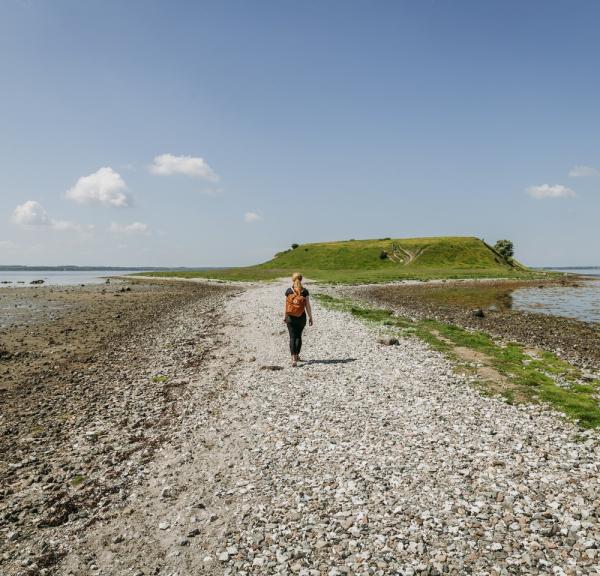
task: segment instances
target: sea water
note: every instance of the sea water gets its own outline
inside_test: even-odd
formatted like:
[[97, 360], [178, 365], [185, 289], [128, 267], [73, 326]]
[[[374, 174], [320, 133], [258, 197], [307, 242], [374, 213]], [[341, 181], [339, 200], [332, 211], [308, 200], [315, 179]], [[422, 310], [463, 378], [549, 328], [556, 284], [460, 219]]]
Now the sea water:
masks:
[[44, 281], [43, 285], [60, 286], [69, 286], [85, 284], [97, 284], [104, 283], [109, 276], [119, 276], [142, 272], [138, 270], [69, 270], [63, 271], [59, 270], [43, 271], [20, 270], [18, 271], [0, 271], [0, 287], [19, 287], [30, 286], [32, 281], [40, 280]]
[[589, 280], [578, 282], [577, 286], [548, 286], [541, 288], [530, 287], [517, 289], [511, 293], [513, 309], [558, 316], [563, 316], [585, 321], [600, 323], [600, 269], [570, 269], [553, 269], [553, 271], [563, 271], [568, 273], [589, 276]]

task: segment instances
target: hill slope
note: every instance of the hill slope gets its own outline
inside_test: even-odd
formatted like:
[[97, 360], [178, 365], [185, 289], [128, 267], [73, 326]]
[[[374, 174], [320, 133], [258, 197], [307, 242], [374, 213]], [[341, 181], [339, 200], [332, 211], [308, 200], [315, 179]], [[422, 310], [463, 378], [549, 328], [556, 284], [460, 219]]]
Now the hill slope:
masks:
[[402, 274], [408, 272], [426, 269], [433, 270], [476, 270], [498, 269], [504, 272], [515, 269], [482, 240], [472, 237], [435, 237], [431, 238], [360, 240], [305, 244], [278, 254], [270, 261], [257, 267], [268, 269], [315, 268], [326, 270], [387, 270]]
[[269, 279], [288, 275], [295, 270], [301, 271], [306, 277], [316, 280], [335, 282], [378, 282], [405, 279], [499, 277], [517, 277], [530, 274], [528, 269], [517, 263], [510, 263], [505, 260], [483, 241], [473, 237], [432, 237], [430, 238], [359, 240], [303, 244], [275, 255], [272, 260], [255, 266], [222, 270], [173, 273], [157, 273], [152, 275], [164, 276], [205, 277], [239, 280]]

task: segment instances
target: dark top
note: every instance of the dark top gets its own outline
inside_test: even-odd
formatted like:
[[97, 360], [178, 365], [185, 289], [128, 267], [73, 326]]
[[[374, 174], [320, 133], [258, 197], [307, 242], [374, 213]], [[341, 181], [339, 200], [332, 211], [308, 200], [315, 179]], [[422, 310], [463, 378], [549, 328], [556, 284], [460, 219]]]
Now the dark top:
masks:
[[[305, 288], [303, 288], [301, 295], [306, 298], [307, 297], [309, 296], [309, 293], [307, 289]], [[289, 295], [293, 294], [294, 292], [292, 288], [288, 288], [285, 293], [286, 298]]]

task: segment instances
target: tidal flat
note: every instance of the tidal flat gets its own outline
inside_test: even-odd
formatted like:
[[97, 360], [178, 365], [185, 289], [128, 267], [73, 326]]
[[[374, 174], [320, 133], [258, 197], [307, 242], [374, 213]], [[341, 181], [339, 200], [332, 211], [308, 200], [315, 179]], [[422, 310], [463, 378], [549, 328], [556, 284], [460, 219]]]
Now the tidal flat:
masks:
[[40, 573], [52, 573], [66, 552], [48, 541], [49, 535], [71, 526], [85, 527], [91, 525], [111, 494], [118, 493], [131, 483], [128, 468], [150, 460], [176, 426], [186, 392], [171, 377], [172, 366], [184, 366], [193, 355], [199, 368], [205, 360], [187, 333], [181, 342], [174, 318], [184, 310], [201, 317], [204, 344], [218, 328], [215, 316], [228, 288], [179, 282], [111, 282], [108, 286], [7, 288], [0, 291], [3, 322], [0, 332], [0, 510], [1, 541], [0, 568], [1, 574]]

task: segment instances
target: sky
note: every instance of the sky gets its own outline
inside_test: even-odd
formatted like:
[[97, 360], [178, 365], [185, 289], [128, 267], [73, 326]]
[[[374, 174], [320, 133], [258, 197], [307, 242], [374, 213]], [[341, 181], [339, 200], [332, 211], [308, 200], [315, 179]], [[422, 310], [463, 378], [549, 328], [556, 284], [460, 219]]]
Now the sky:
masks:
[[292, 243], [367, 238], [454, 235], [513, 240], [518, 258], [529, 265], [600, 265], [600, 73], [600, 3], [594, 0], [402, 1], [314, 0], [194, 1], [172, 0], [0, 0], [0, 264], [159, 266], [231, 266], [263, 262]]

